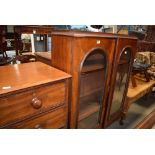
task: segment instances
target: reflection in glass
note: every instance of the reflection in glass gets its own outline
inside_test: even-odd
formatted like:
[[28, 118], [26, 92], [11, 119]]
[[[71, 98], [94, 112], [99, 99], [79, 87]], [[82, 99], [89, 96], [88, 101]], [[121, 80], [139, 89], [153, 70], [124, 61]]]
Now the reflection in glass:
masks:
[[117, 70], [115, 85], [114, 90], [113, 98], [111, 107], [110, 114], [111, 115], [120, 110], [122, 103], [123, 98], [125, 89], [128, 76], [129, 67], [130, 65], [131, 53], [129, 49], [128, 50], [124, 50], [122, 54], [121, 55], [119, 63]]
[[86, 129], [92, 128], [96, 128], [99, 124], [99, 120], [100, 112], [102, 105], [104, 85], [105, 79], [105, 75], [106, 59], [104, 54], [103, 51], [98, 49], [91, 52], [84, 61], [81, 71], [80, 80], [80, 91], [79, 108], [78, 127], [79, 128], [88, 128]]

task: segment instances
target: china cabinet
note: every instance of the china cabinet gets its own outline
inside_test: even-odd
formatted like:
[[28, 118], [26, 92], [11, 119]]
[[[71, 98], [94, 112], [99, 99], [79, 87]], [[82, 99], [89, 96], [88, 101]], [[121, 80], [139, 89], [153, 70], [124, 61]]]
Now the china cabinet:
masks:
[[123, 119], [124, 115], [123, 113], [124, 101], [126, 96], [132, 64], [134, 56], [136, 51], [137, 45], [137, 38], [131, 37], [124, 35], [115, 35], [96, 32], [65, 31], [52, 31], [52, 66], [64, 71], [72, 75], [71, 95], [70, 96], [71, 103], [70, 107], [69, 116], [70, 128], [105, 128], [113, 122], [119, 119]]

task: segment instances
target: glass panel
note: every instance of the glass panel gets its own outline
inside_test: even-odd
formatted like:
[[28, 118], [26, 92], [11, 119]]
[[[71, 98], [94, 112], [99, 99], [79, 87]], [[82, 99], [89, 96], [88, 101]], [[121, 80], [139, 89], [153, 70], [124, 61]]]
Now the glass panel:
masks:
[[92, 52], [91, 53], [84, 61], [83, 66], [81, 71], [80, 82], [81, 80], [80, 87], [80, 92], [79, 107], [78, 128], [88, 128], [86, 129], [92, 128], [96, 128], [99, 124], [99, 119], [100, 111], [102, 104], [103, 94], [104, 88], [105, 74], [105, 70], [106, 62], [104, 53], [100, 50], [96, 50]]
[[128, 76], [129, 67], [130, 65], [131, 53], [129, 49], [128, 50], [124, 50], [122, 54], [121, 55], [119, 63], [117, 70], [115, 85], [114, 90], [113, 98], [111, 107], [110, 114], [111, 115], [116, 112], [120, 110], [122, 103], [123, 98], [126, 84]]

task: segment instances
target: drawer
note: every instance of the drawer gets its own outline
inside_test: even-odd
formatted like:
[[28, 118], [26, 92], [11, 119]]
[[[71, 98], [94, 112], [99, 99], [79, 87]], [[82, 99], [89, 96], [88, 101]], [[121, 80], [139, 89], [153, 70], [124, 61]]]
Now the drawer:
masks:
[[38, 128], [47, 129], [56, 129], [65, 127], [66, 129], [67, 119], [67, 113], [66, 108], [59, 108], [59, 109], [45, 114], [41, 114], [43, 115], [36, 118], [31, 118], [16, 124], [5, 127], [5, 128], [22, 129], [40, 129]]
[[31, 116], [35, 114], [43, 112], [52, 108], [54, 108], [64, 104], [65, 102], [65, 82], [60, 82], [62, 83], [51, 84], [45, 86], [45, 85], [38, 88], [32, 89], [34, 90], [28, 90], [24, 92], [13, 95], [8, 96], [6, 97], [0, 98], [0, 126], [5, 125], [3, 124], [11, 123], [15, 121], [19, 121], [23, 119]]

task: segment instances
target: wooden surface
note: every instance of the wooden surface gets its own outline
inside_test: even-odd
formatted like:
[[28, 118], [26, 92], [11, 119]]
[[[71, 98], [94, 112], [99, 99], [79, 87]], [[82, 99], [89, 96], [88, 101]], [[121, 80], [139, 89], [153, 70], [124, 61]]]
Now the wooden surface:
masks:
[[30, 52], [25, 52], [21, 54], [23, 55], [35, 55], [35, 54], [29, 51]]
[[[101, 38], [101, 43], [97, 46], [96, 42], [98, 38], [90, 38], [92, 39], [84, 38], [76, 38], [71, 37], [57, 36], [53, 36], [53, 41], [52, 60], [52, 66], [56, 67], [68, 73], [72, 74], [73, 78], [72, 85], [72, 95], [71, 104], [72, 102], [71, 109], [71, 123], [70, 121], [71, 128], [75, 128], [79, 125], [77, 125], [78, 115], [78, 100], [79, 100], [78, 96], [80, 95], [79, 91], [80, 87], [80, 79], [79, 75], [83, 68], [79, 68], [82, 67], [82, 60], [83, 62], [88, 54], [94, 51], [96, 47], [100, 52], [104, 54], [104, 52], [102, 49], [109, 52], [107, 52], [107, 58], [108, 60], [112, 59], [113, 55], [114, 49], [115, 40], [110, 39]], [[107, 73], [109, 78], [111, 70], [112, 65], [112, 61], [110, 64], [109, 62], [109, 70], [107, 70]], [[91, 81], [94, 85], [97, 81], [96, 80], [95, 81]], [[62, 45], [60, 46], [56, 46], [60, 44]], [[105, 70], [102, 71], [105, 72]]]
[[82, 121], [81, 120], [86, 118], [92, 114], [99, 111], [100, 107], [99, 103], [97, 102], [86, 102], [84, 103], [80, 103], [79, 112], [79, 117], [78, 121]]
[[[30, 26], [27, 25], [23, 26], [25, 25], [21, 26], [15, 26], [14, 29], [15, 33], [23, 34], [21, 33], [26, 34], [34, 34], [32, 33], [36, 34], [51, 34], [51, 32], [52, 32], [54, 28], [51, 26], [34, 26], [28, 25]], [[35, 30], [35, 33], [34, 32]]]
[[132, 83], [130, 83], [127, 94], [127, 99], [129, 103], [133, 103], [135, 101], [148, 93], [152, 90], [153, 85], [155, 85], [155, 81], [154, 80], [150, 80], [150, 82], [146, 82], [141, 80], [136, 79], [137, 87], [134, 87], [130, 84]]
[[[34, 114], [38, 114], [39, 112], [51, 107], [58, 107], [64, 105], [65, 101], [65, 83], [63, 82], [59, 83], [57, 83], [53, 85], [53, 84], [37, 88], [38, 89], [29, 90], [25, 92], [22, 92], [16, 95], [11, 95], [0, 99], [0, 125], [8, 123], [6, 122], [11, 122], [20, 118], [26, 117]], [[39, 100], [41, 105], [36, 107], [36, 105], [34, 105], [38, 103], [33, 103], [34, 98], [35, 99]]]
[[153, 80], [148, 81], [150, 82], [145, 82], [144, 80], [136, 79], [136, 82], [137, 86], [135, 87], [133, 87], [131, 82], [130, 82], [127, 94], [125, 101], [124, 110], [125, 115], [127, 115], [129, 109], [131, 104], [133, 103], [140, 98], [148, 94], [152, 91], [152, 89], [155, 85], [155, 81]]
[[33, 52], [35, 53], [29, 52], [25, 52], [27, 53], [22, 53], [22, 55], [32, 55], [36, 56], [36, 60], [51, 66], [52, 53], [50, 52]]
[[29, 52], [25, 52], [21, 55], [38, 55], [50, 60], [51, 60], [51, 52], [48, 52], [44, 51], [42, 52], [33, 52], [35, 53]]
[[[112, 57], [114, 58], [110, 60], [111, 64], [113, 61], [113, 66], [111, 74], [111, 77], [109, 77], [109, 89], [108, 100], [106, 112], [105, 117], [103, 121], [104, 123], [103, 122], [105, 128], [111, 124], [115, 121], [119, 120], [123, 120], [124, 118], [123, 108], [125, 103], [126, 103], [125, 100], [128, 88], [129, 80], [131, 72], [132, 66], [136, 52], [137, 52], [137, 40], [134, 39], [136, 38], [131, 39], [122, 37], [119, 36], [119, 37], [117, 40], [116, 46], [115, 57]], [[115, 99], [118, 97], [114, 95], [118, 94], [114, 92], [116, 91], [122, 94], [122, 97], [118, 104], [116, 105]], [[124, 64], [124, 61], [121, 60], [121, 57], [126, 55], [127, 63]], [[124, 83], [122, 79], [123, 79], [125, 74], [123, 73], [126, 73], [126, 79]], [[111, 113], [112, 109], [112, 107], [114, 107], [116, 106], [115, 111], [112, 112], [114, 113]], [[124, 86], [123, 93], [120, 88], [121, 85]], [[119, 75], [120, 78], [117, 82], [116, 80], [118, 75]], [[117, 91], [118, 84], [117, 83], [119, 80], [119, 90]], [[107, 101], [105, 101], [105, 105], [106, 103]], [[128, 54], [129, 53], [131, 54]]]
[[13, 63], [15, 64], [20, 63], [24, 63], [35, 62], [36, 61], [36, 57], [32, 54], [29, 52], [29, 54], [27, 53], [23, 55], [22, 53], [22, 55], [18, 55], [13, 58]]
[[[130, 71], [136, 50], [137, 46], [137, 38], [130, 37], [126, 35], [119, 35], [99, 33], [92, 32], [70, 31], [52, 31], [52, 59], [51, 61], [53, 66], [68, 73], [72, 75], [72, 83], [71, 88], [72, 96], [71, 94], [70, 118], [70, 128], [77, 128], [78, 124], [79, 104], [79, 97], [85, 95], [80, 92], [83, 86], [85, 94], [89, 94], [86, 92], [93, 92], [90, 86], [96, 84], [96, 87], [98, 87], [99, 79], [101, 83], [102, 89], [102, 93], [105, 93], [101, 95], [103, 99], [102, 105], [101, 120], [99, 124], [101, 128], [106, 127], [108, 121], [111, 123], [117, 119], [120, 119], [122, 112], [123, 111], [119, 111], [117, 118], [114, 118], [114, 120], [109, 120], [110, 109], [113, 96], [113, 92], [115, 85], [115, 81], [116, 77], [117, 67], [119, 63], [120, 56], [123, 50], [128, 47], [131, 50], [132, 56], [130, 60], [129, 72], [128, 72], [126, 85], [124, 93], [124, 97], [121, 104], [124, 104], [124, 99], [126, 95], [127, 91], [129, 75], [130, 75]], [[97, 52], [101, 53], [106, 56], [106, 66], [101, 66], [97, 63], [94, 67], [91, 63], [91, 65], [84, 68], [84, 64], [85, 60], [89, 57], [89, 55], [93, 53], [97, 53]], [[82, 74], [93, 72], [97, 72], [102, 71], [102, 80], [97, 76], [94, 78], [90, 78], [89, 82], [85, 87], [81, 84], [82, 80], [81, 79]]]
[[155, 124], [155, 109], [148, 115], [140, 122], [139, 123], [135, 128], [138, 129], [151, 129]]
[[38, 117], [30, 118], [32, 119], [27, 119], [23, 121], [17, 122], [19, 123], [12, 124], [8, 126], [4, 127], [5, 128], [22, 129], [55, 129], [62, 128], [66, 127], [66, 123], [67, 119], [65, 115], [66, 113], [66, 112], [65, 108], [60, 108], [56, 110], [52, 112], [51, 111], [48, 115], [48, 113], [42, 114]]
[[51, 52], [35, 52], [34, 54], [37, 56], [39, 56], [51, 61]]
[[46, 64], [51, 66], [52, 53], [50, 52], [37, 52], [33, 53], [35, 54], [37, 61], [39, 61]]
[[95, 65], [88, 65], [84, 67], [83, 66], [82, 73], [84, 73], [90, 72], [103, 69], [105, 67], [101, 64], [97, 64]]
[[68, 101], [69, 95], [69, 81], [71, 76], [59, 70], [47, 65], [40, 62], [32, 62], [34, 63], [29, 63], [17, 65], [13, 65], [1, 67], [0, 68], [1, 75], [0, 78], [0, 128], [67, 128], [68, 124], [68, 107], [69, 99]]
[[94, 32], [82, 31], [74, 30], [70, 31], [66, 30], [53, 30], [52, 32], [52, 36], [59, 36], [57, 35], [61, 36], [65, 36], [76, 37], [81, 37], [79, 38], [84, 37], [90, 37], [90, 38], [94, 37], [98, 37], [101, 38], [99, 37], [106, 38], [120, 38], [118, 37], [123, 38], [131, 39], [136, 40], [137, 40], [137, 37], [131, 37], [127, 35], [120, 34], [106, 33]]
[[0, 74], [1, 72], [0, 81], [0, 96], [5, 94], [6, 93], [7, 93], [21, 89], [27, 88], [43, 84], [56, 81], [65, 79], [70, 77], [70, 75], [55, 68], [49, 66], [40, 62], [31, 62], [33, 63], [28, 63], [24, 64], [4, 66], [0, 67]]

